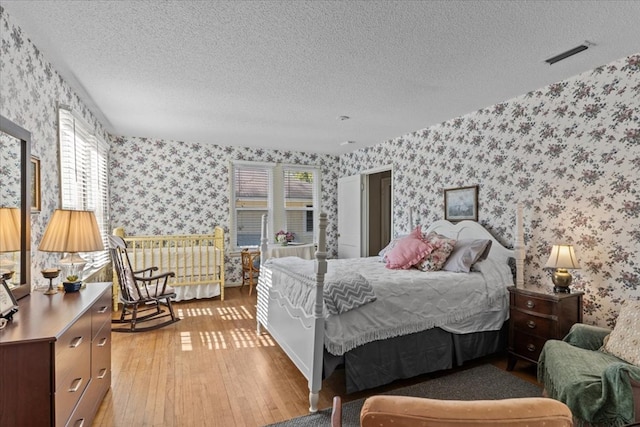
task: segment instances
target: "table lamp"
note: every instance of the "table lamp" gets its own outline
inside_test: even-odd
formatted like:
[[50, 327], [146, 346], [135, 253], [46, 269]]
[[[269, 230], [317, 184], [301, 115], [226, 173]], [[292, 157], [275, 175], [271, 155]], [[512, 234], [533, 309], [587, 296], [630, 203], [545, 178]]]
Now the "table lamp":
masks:
[[553, 245], [550, 256], [544, 268], [554, 268], [555, 270], [552, 277], [552, 281], [554, 284], [554, 292], [566, 293], [570, 293], [569, 287], [572, 280], [572, 276], [566, 269], [580, 269], [580, 266], [575, 255], [574, 249], [572, 245], [562, 244]]
[[60, 260], [61, 264], [69, 266], [70, 270], [67, 274], [74, 274], [79, 275], [87, 261], [77, 253], [82, 252], [90, 252], [103, 250], [104, 246], [94, 213], [91, 211], [56, 209], [53, 214], [48, 224], [38, 249], [42, 251], [68, 253], [65, 257]]
[[[20, 212], [19, 208], [11, 207], [0, 207], [0, 253], [16, 252], [21, 250], [20, 233]], [[13, 257], [5, 258], [0, 256], [0, 273], [8, 280], [12, 275], [15, 264]]]

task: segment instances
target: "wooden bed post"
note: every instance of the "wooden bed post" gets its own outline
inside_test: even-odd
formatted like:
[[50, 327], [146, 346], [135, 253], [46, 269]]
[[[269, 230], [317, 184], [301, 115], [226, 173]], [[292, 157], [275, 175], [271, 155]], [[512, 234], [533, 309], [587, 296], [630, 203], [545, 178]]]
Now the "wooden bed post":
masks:
[[317, 412], [318, 408], [319, 393], [322, 383], [322, 371], [324, 347], [324, 336], [323, 295], [324, 277], [327, 271], [326, 235], [327, 219], [327, 214], [323, 212], [319, 214], [318, 235], [318, 247], [316, 253], [315, 267], [316, 279], [316, 289], [314, 311], [313, 315], [314, 321], [314, 348], [312, 358], [312, 370], [309, 382], [309, 388], [310, 392], [309, 397], [310, 406], [309, 411], [313, 413]]
[[516, 288], [524, 288], [524, 284], [523, 275], [525, 251], [524, 242], [523, 219], [523, 210], [522, 206], [519, 202], [517, 206], [516, 225], [516, 231], [514, 248], [516, 264]]

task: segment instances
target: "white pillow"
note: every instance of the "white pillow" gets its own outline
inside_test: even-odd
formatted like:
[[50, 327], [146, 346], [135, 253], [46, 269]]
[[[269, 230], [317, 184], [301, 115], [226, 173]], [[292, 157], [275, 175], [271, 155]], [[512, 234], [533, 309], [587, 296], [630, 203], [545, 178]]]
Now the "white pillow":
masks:
[[454, 272], [460, 272], [469, 273], [473, 264], [474, 264], [487, 258], [491, 248], [492, 241], [487, 239], [463, 239], [457, 241], [451, 253], [442, 268], [442, 270]]
[[631, 301], [627, 300], [622, 306], [615, 326], [604, 345], [604, 350], [609, 353], [636, 366], [640, 366], [640, 301]]

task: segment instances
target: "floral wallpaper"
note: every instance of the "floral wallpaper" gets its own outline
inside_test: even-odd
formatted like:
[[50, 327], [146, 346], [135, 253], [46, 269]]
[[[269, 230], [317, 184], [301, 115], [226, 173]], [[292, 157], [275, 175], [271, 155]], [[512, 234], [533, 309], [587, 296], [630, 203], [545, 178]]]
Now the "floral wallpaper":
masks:
[[102, 125], [79, 97], [61, 77], [28, 37], [0, 5], [0, 114], [31, 132], [32, 138], [31, 154], [41, 159], [41, 212], [31, 214], [31, 253], [32, 257], [31, 268], [32, 286], [46, 286], [49, 282], [41, 276], [40, 270], [56, 265], [61, 255], [41, 252], [37, 249], [45, 228], [54, 210], [60, 206], [59, 195], [59, 186], [57, 108], [58, 104], [68, 105], [81, 115], [87, 123], [95, 126], [98, 133], [105, 138], [109, 138]]
[[21, 199], [20, 195], [21, 185], [20, 179], [21, 169], [21, 149], [20, 142], [16, 139], [4, 133], [0, 133], [0, 207], [19, 207]]
[[[234, 159], [316, 165], [322, 168], [322, 207], [330, 216], [328, 245], [334, 257], [337, 250], [337, 178], [388, 164], [394, 164], [394, 223], [397, 232], [406, 230], [409, 210], [414, 209], [414, 219], [425, 225], [443, 217], [443, 189], [479, 184], [479, 221], [508, 247], [513, 243], [516, 203], [523, 204], [527, 258], [525, 269], [526, 288], [551, 290], [550, 273], [543, 268], [552, 244], [562, 242], [574, 243], [582, 269], [574, 271], [573, 289], [584, 291], [584, 321], [589, 323], [612, 327], [623, 300], [640, 298], [640, 269], [636, 260], [640, 247], [640, 199], [636, 189], [640, 183], [640, 54], [635, 54], [582, 74], [463, 116], [338, 157], [333, 156], [227, 146], [229, 141], [199, 143], [107, 135], [101, 123], [0, 6], [0, 113], [33, 133], [32, 153], [41, 159], [42, 212], [32, 215], [32, 278], [42, 281], [39, 271], [57, 261], [58, 256], [35, 250], [53, 210], [58, 207], [57, 104], [70, 105], [112, 143], [110, 163], [112, 226], [123, 226], [131, 234], [206, 233], [216, 225], [229, 229], [229, 162]], [[239, 259], [227, 257], [229, 282], [239, 282]]]
[[[230, 204], [230, 161], [237, 160], [319, 166], [321, 170], [321, 209], [328, 214], [328, 229], [327, 244], [331, 256], [337, 256], [337, 181], [338, 157], [330, 155], [237, 147], [133, 137], [118, 137], [113, 139], [110, 155], [110, 190], [112, 223], [114, 227], [124, 227], [126, 232], [131, 235], [187, 234], [211, 233], [216, 225], [222, 226], [227, 236], [225, 247], [229, 248]], [[226, 283], [241, 283], [241, 267], [239, 254], [231, 257], [227, 249], [225, 279]]]
[[640, 53], [628, 57], [577, 76], [461, 117], [341, 156], [340, 175], [346, 176], [393, 162], [394, 222], [397, 233], [407, 229], [409, 209], [414, 208], [414, 218], [424, 225], [444, 217], [443, 189], [479, 184], [479, 221], [507, 246], [513, 246], [516, 204], [523, 204], [526, 251], [525, 287], [549, 291], [552, 287], [550, 272], [543, 270], [553, 244], [563, 242], [574, 243], [581, 269], [572, 271], [574, 278], [572, 289], [584, 291], [584, 322], [612, 327], [623, 300], [640, 298], [640, 195], [637, 190], [640, 185]]

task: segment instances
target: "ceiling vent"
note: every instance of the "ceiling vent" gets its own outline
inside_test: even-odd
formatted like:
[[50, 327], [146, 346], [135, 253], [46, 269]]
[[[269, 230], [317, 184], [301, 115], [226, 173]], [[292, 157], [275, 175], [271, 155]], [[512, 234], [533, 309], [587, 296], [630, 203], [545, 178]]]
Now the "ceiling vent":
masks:
[[588, 49], [588, 48], [594, 44], [587, 41], [584, 43], [576, 47], [555, 56], [545, 60], [549, 65], [551, 65], [567, 58]]

